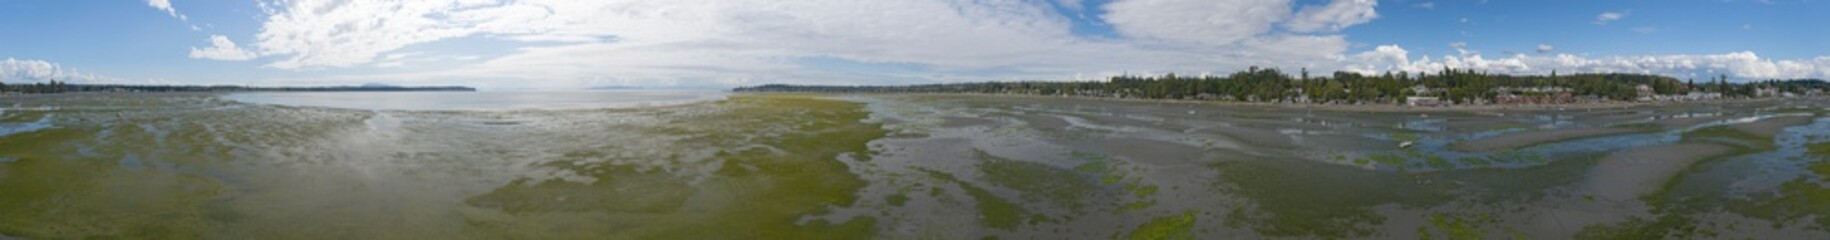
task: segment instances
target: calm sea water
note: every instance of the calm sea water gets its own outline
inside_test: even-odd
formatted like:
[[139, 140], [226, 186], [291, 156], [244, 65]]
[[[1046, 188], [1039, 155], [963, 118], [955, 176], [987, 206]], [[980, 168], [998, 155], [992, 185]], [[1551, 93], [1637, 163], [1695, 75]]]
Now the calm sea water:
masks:
[[227, 99], [244, 102], [275, 105], [325, 107], [351, 109], [382, 110], [479, 110], [483, 111], [541, 109], [546, 110], [569, 109], [623, 108], [668, 105], [723, 99], [727, 93], [720, 91], [663, 90], [620, 90], [616, 91], [560, 91], [544, 92], [522, 91], [484, 92], [290, 92], [240, 93], [228, 95]]

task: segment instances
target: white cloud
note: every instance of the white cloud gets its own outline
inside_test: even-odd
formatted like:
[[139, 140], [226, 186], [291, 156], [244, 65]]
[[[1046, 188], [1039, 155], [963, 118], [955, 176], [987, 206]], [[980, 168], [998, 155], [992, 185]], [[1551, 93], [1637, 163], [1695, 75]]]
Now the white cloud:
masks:
[[1411, 6], [1418, 8], [1434, 10], [1436, 6], [1434, 2], [1421, 2], [1423, 3], [1418, 3]]
[[164, 11], [168, 13], [171, 17], [178, 18], [182, 20], [188, 20], [188, 17], [180, 13], [172, 7], [170, 0], [147, 0], [147, 4], [155, 9]]
[[1054, 0], [1059, 4], [1068, 9], [1077, 11], [1084, 10], [1084, 7], [1081, 0]]
[[1108, 13], [1103, 16], [1120, 34], [1131, 37], [1203, 44], [1228, 44], [1271, 31], [1272, 25], [1289, 17], [1291, 5], [1288, 0], [1124, 0], [1109, 3], [1105, 7]]
[[1633, 28], [1629, 30], [1643, 34], [1649, 34], [1654, 33], [1660, 30], [1659, 28], [1653, 27], [1636, 27], [1638, 28]]
[[1452, 49], [1456, 51], [1458, 55], [1462, 56], [1466, 56], [1479, 55], [1481, 52], [1469, 49], [1469, 44], [1465, 42], [1458, 41], [1456, 42], [1451, 42], [1449, 45]]
[[[700, 0], [668, 1], [571, 1], [549, 0], [501, 1], [305, 1], [263, 2], [263, 12], [270, 14], [252, 47], [257, 55], [277, 58], [266, 67], [298, 70], [343, 68], [368, 65], [385, 68], [405, 65], [414, 60], [388, 57], [407, 46], [459, 38], [488, 38], [540, 44], [516, 49], [507, 55], [484, 57], [455, 68], [377, 75], [332, 76], [308, 80], [366, 81], [376, 79], [537, 79], [540, 85], [586, 85], [606, 81], [684, 82], [699, 84], [748, 84], [783, 81], [845, 83], [1061, 79], [1077, 75], [1113, 75], [1119, 73], [1229, 71], [1251, 65], [1329, 67], [1350, 44], [1339, 35], [1310, 35], [1275, 32], [1273, 27], [1294, 15], [1287, 0], [1220, 1], [1132, 0], [1107, 3], [1103, 19], [1127, 38], [1099, 39], [1074, 36], [1070, 20], [1042, 1], [809, 1], [765, 2]], [[866, 73], [831, 71], [798, 61], [808, 58], [825, 58], [869, 64], [904, 64], [923, 68], [913, 73]], [[1365, 21], [1349, 18], [1323, 28], [1341, 28]]]
[[[772, 1], [678, 0], [673, 1], [467, 0], [380, 1], [278, 0], [261, 2], [265, 22], [248, 47], [212, 35], [213, 46], [192, 52], [220, 51], [232, 59], [269, 58], [265, 67], [305, 71], [293, 78], [270, 79], [273, 84], [343, 84], [377, 82], [400, 84], [460, 84], [484, 87], [556, 88], [605, 85], [685, 85], [722, 86], [785, 82], [824, 84], [889, 84], [928, 82], [1099, 78], [1126, 72], [1136, 74], [1227, 72], [1253, 66], [1308, 69], [1312, 72], [1418, 70], [1436, 71], [1446, 66], [1507, 73], [1603, 71], [1678, 73], [1685, 69], [1714, 70], [1749, 76], [1822, 76], [1827, 60], [1787, 61], [1764, 59], [1741, 63], [1717, 58], [1722, 67], [1671, 67], [1659, 61], [1640, 62], [1644, 58], [1702, 60], [1699, 56], [1580, 57], [1568, 55], [1517, 55], [1489, 60], [1463, 42], [1452, 43], [1453, 56], [1413, 59], [1397, 45], [1378, 46], [1365, 52], [1349, 53], [1350, 40], [1334, 32], [1378, 18], [1373, 0], [1341, 0], [1297, 9], [1290, 0], [1118, 0], [1101, 5], [1079, 0], [1010, 1], [936, 0], [882, 1], [811, 0]], [[1072, 21], [1050, 5], [1104, 9], [1099, 19], [1117, 31], [1119, 37], [1091, 37], [1075, 35]], [[448, 52], [426, 46], [453, 39], [503, 41], [516, 46], [504, 53]], [[917, 69], [906, 71], [864, 71], [837, 69], [808, 59], [849, 64]], [[1627, 16], [1625, 11], [1597, 18], [1610, 22]]]
[[1621, 12], [1604, 12], [1598, 15], [1594, 21], [1594, 24], [1599, 25], [1605, 25], [1611, 22], [1619, 20], [1624, 18], [1628, 16], [1632, 11], [1623, 11]]
[[1393, 69], [1404, 69], [1411, 66], [1411, 62], [1408, 58], [1408, 51], [1396, 45], [1382, 45], [1377, 47], [1373, 50], [1360, 53], [1347, 60], [1348, 64], [1341, 69], [1342, 71], [1357, 72], [1367, 74], [1371, 74], [1386, 71], [1393, 71]]
[[1359, 53], [1344, 69], [1357, 72], [1370, 73], [1390, 71], [1435, 72], [1445, 68], [1462, 69], [1509, 74], [1547, 74], [1553, 70], [1563, 73], [1583, 72], [1588, 73], [1602, 72], [1655, 74], [1680, 77], [1698, 76], [1702, 73], [1726, 73], [1736, 78], [1757, 79], [1830, 78], [1830, 55], [1809, 60], [1780, 60], [1759, 58], [1755, 53], [1746, 51], [1711, 55], [1653, 55], [1588, 57], [1569, 54], [1545, 55], [1516, 55], [1509, 57], [1489, 59], [1479, 55], [1463, 56], [1444, 56], [1439, 60], [1431, 60], [1428, 56], [1416, 61], [1402, 56], [1406, 52], [1396, 46], [1382, 46], [1375, 50]]
[[[1452, 43], [1455, 55], [1414, 59], [1400, 46], [1388, 45], [1357, 53], [1347, 53], [1350, 43], [1344, 35], [1312, 33], [1337, 31], [1378, 18], [1373, 1], [1340, 0], [1295, 11], [1289, 0], [1120, 0], [1097, 6], [1107, 11], [1101, 18], [1122, 36], [1114, 39], [1075, 36], [1071, 22], [1044, 1], [793, 1], [777, 2], [698, 0], [662, 1], [564, 1], [560, 0], [326, 1], [302, 0], [265, 4], [269, 16], [246, 58], [274, 57], [268, 67], [299, 70], [365, 66], [401, 70], [395, 73], [315, 76], [279, 80], [352, 82], [413, 81], [436, 84], [509, 85], [534, 88], [602, 85], [685, 84], [730, 86], [778, 82], [849, 84], [1089, 78], [1128, 72], [1132, 74], [1226, 72], [1252, 65], [1325, 71], [1435, 71], [1447, 66], [1503, 73], [1593, 72], [1610, 71], [1673, 74], [1712, 70], [1749, 78], [1791, 76], [1824, 77], [1830, 58], [1807, 61], [1759, 59], [1735, 54], [1584, 57], [1565, 54], [1486, 58], [1463, 42]], [[403, 53], [408, 46], [460, 38], [488, 38], [528, 44], [504, 55], [481, 56], [419, 48]], [[834, 71], [804, 59], [829, 59], [864, 65], [914, 66], [915, 71]], [[454, 58], [436, 61], [459, 66], [429, 70], [421, 58]], [[1597, 18], [1612, 22], [1628, 15], [1624, 12]], [[1535, 50], [1549, 54], [1555, 47], [1542, 43]], [[1055, 0], [1064, 7], [1084, 2]]]
[[258, 56], [254, 53], [250, 52], [239, 47], [232, 41], [226, 37], [221, 35], [213, 35], [209, 38], [213, 46], [203, 49], [199, 49], [194, 47], [190, 49], [189, 58], [218, 60], [227, 61], [243, 61], [252, 59]]
[[8, 58], [0, 62], [0, 82], [37, 82], [53, 80], [82, 83], [94, 83], [121, 82], [119, 79], [84, 73], [75, 69], [65, 68], [59, 64], [40, 60], [25, 60]]
[[1375, 10], [1377, 2], [1373, 0], [1335, 0], [1329, 4], [1321, 6], [1307, 6], [1295, 14], [1294, 18], [1284, 24], [1284, 28], [1297, 32], [1334, 32], [1351, 26], [1368, 22], [1378, 17]]

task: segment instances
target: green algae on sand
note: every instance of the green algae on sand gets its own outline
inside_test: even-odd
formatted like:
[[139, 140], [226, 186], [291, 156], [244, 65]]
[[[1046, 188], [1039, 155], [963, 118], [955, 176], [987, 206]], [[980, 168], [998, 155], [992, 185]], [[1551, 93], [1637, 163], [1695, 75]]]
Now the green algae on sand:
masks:
[[[471, 205], [502, 210], [517, 216], [588, 213], [623, 222], [614, 228], [574, 228], [570, 234], [533, 223], [523, 223], [527, 218], [499, 216], [478, 221], [484, 226], [501, 227], [504, 236], [541, 238], [556, 237], [611, 236], [634, 238], [702, 239], [723, 236], [743, 236], [771, 239], [856, 239], [875, 235], [875, 220], [866, 216], [836, 223], [816, 219], [801, 225], [799, 219], [824, 213], [828, 208], [852, 205], [865, 182], [850, 172], [839, 156], [868, 152], [867, 142], [887, 134], [879, 125], [860, 121], [869, 116], [862, 104], [797, 95], [740, 95], [714, 104], [721, 112], [675, 120], [654, 130], [668, 134], [690, 136], [670, 150], [723, 149], [712, 158], [723, 165], [714, 175], [695, 180], [653, 171], [645, 172], [613, 165], [585, 165], [573, 172], [599, 180], [589, 183], [571, 183], [555, 179], [541, 181], [521, 180], [468, 200]], [[769, 148], [740, 148], [754, 144]], [[564, 203], [580, 197], [581, 203]]]
[[1195, 212], [1191, 211], [1186, 211], [1180, 215], [1159, 217], [1151, 220], [1140, 225], [1129, 234], [1125, 239], [1138, 240], [1150, 240], [1173, 239], [1181, 240], [1190, 239], [1196, 239], [1193, 235], [1192, 230], [1196, 222]]

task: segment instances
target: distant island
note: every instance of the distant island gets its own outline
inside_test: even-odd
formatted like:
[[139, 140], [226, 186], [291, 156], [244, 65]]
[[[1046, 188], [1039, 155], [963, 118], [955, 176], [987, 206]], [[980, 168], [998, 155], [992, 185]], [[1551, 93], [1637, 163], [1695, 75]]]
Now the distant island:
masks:
[[1533, 75], [1523, 76], [1483, 73], [1470, 70], [1444, 69], [1435, 73], [1388, 72], [1380, 75], [1366, 75], [1350, 72], [1336, 72], [1329, 76], [1312, 76], [1304, 69], [1296, 77], [1278, 70], [1253, 68], [1223, 76], [1192, 76], [1169, 74], [1158, 76], [1115, 76], [1105, 81], [1038, 81], [961, 83], [891, 86], [835, 86], [775, 84], [735, 88], [732, 92], [902, 93], [950, 93], [1005, 94], [1141, 99], [1165, 99], [1307, 104], [1381, 104], [1421, 106], [1550, 104], [1568, 104], [1614, 102], [1689, 101], [1719, 99], [1824, 96], [1830, 84], [1820, 79], [1780, 79], [1731, 83], [1726, 75], [1701, 82], [1692, 79], [1680, 80], [1672, 77], [1642, 74], [1603, 73]]
[[230, 85], [135, 85], [113, 84], [71, 84], [53, 80], [48, 82], [24, 84], [10, 84], [0, 83], [0, 94], [35, 94], [58, 93], [91, 92], [396, 92], [419, 91], [476, 91], [475, 88], [460, 86], [441, 86], [409, 87], [380, 84], [366, 84], [358, 86], [289, 87], [257, 87]]

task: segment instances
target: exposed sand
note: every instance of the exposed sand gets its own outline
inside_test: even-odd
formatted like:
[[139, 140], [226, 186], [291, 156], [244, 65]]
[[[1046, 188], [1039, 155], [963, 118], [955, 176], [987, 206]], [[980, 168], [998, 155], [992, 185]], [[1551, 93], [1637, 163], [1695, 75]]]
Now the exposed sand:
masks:
[[994, 120], [981, 118], [948, 116], [942, 118], [945, 120], [941, 126], [951, 128], [958, 128], [976, 126], [995, 126], [1000, 125], [1000, 122]]
[[1637, 132], [1642, 130], [1623, 128], [1572, 128], [1568, 129], [1562, 129], [1535, 131], [1528, 131], [1492, 137], [1476, 139], [1469, 141], [1453, 144], [1451, 148], [1462, 151], [1485, 151], [1507, 149], [1528, 146], [1536, 144], [1600, 136]]
[[1585, 190], [1599, 198], [1615, 201], [1630, 201], [1645, 193], [1652, 191], [1676, 174], [1699, 160], [1727, 153], [1733, 150], [1729, 147], [1711, 144], [1686, 143], [1650, 146], [1635, 148], [1609, 154], [1593, 168], [1591, 176], [1583, 186]]
[[1193, 163], [1200, 159], [1204, 158], [1201, 149], [1195, 147], [1177, 143], [1138, 138], [1110, 138], [1098, 144], [1106, 145], [1116, 156], [1127, 158], [1134, 162], [1158, 165], [1181, 165]]
[[1251, 143], [1256, 145], [1280, 148], [1293, 148], [1297, 147], [1294, 143], [1290, 135], [1281, 133], [1271, 129], [1234, 127], [1226, 126], [1218, 126], [1209, 128], [1201, 128], [1195, 131], [1198, 133], [1209, 133], [1222, 135], [1245, 142]]
[[1679, 118], [1672, 118], [1656, 120], [1651, 122], [1666, 128], [1686, 128], [1702, 124], [1732, 118], [1727, 116], [1717, 116], [1713, 117], [1701, 117]]
[[1061, 129], [1070, 125], [1070, 123], [1060, 118], [1051, 115], [1037, 114], [994, 114], [998, 116], [1013, 118], [1028, 124], [1030, 127], [1038, 129], [1051, 130]]
[[1783, 131], [1783, 129], [1787, 127], [1811, 123], [1815, 117], [1805, 116], [1786, 116], [1784, 117], [1773, 117], [1750, 123], [1733, 125], [1733, 129], [1765, 137], [1772, 137]]

